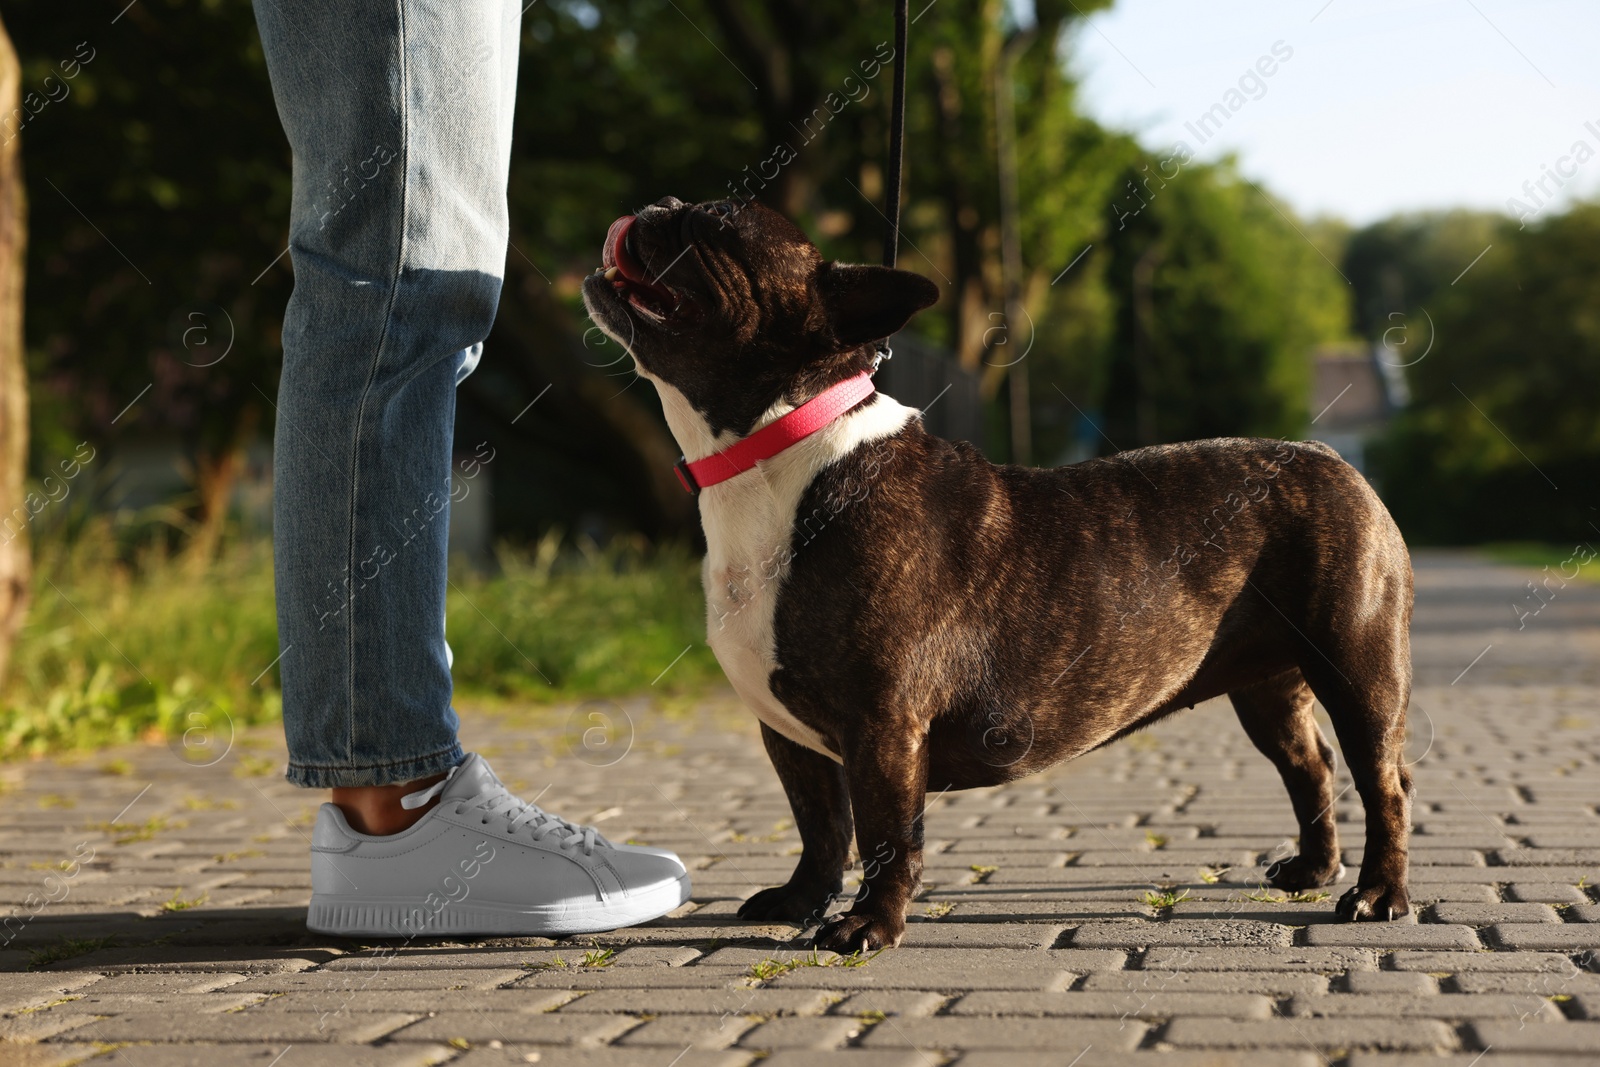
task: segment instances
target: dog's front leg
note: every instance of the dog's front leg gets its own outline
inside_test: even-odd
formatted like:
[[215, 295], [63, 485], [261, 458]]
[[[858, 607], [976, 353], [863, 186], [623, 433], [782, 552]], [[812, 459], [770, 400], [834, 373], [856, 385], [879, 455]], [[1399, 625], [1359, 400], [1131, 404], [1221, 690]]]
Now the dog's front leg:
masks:
[[927, 775], [926, 730], [918, 723], [896, 723], [888, 729], [865, 731], [845, 753], [845, 772], [855, 819], [858, 850], [863, 868], [862, 885], [850, 910], [828, 922], [815, 936], [816, 947], [841, 952], [872, 951], [897, 945], [905, 932], [905, 911], [918, 887], [923, 866], [923, 820]]
[[820, 923], [830, 904], [842, 891], [852, 831], [850, 800], [843, 768], [831, 759], [790, 740], [763, 724], [760, 730], [770, 758], [785, 789], [802, 843], [802, 854], [788, 884], [759, 891], [746, 900], [737, 913], [740, 918], [754, 920], [776, 920], [799, 923], [804, 926]]

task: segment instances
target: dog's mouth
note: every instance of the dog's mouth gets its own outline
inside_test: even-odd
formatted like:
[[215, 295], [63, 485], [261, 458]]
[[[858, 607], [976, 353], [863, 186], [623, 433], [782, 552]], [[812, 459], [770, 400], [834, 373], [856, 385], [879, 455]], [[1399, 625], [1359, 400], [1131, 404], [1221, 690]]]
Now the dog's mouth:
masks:
[[670, 318], [678, 308], [680, 300], [676, 293], [658, 280], [650, 280], [644, 265], [640, 261], [631, 235], [637, 216], [629, 215], [617, 219], [610, 226], [602, 250], [602, 265], [598, 272], [610, 283], [615, 293], [641, 314], [654, 321], [660, 322]]

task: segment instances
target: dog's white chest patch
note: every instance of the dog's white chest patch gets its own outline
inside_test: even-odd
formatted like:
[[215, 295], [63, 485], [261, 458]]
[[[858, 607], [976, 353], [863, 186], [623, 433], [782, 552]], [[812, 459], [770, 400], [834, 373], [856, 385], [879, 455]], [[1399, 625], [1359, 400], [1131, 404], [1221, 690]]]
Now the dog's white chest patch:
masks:
[[[778, 589], [788, 569], [784, 560], [789, 538], [777, 536], [777, 520], [741, 525], [767, 527], [760, 531], [748, 528], [736, 532], [737, 541], [713, 537], [707, 520], [708, 553], [702, 574], [707, 595], [707, 640], [735, 691], [761, 721], [787, 738], [814, 750], [838, 758], [820, 735], [793, 715], [771, 691], [770, 676], [779, 665], [776, 655], [774, 625]], [[774, 520], [778, 517], [770, 511], [763, 518]]]
[[[797, 512], [802, 496], [820, 470], [861, 446], [896, 433], [916, 412], [881, 394], [866, 407], [840, 419], [750, 471], [703, 490], [698, 500], [708, 548], [702, 574], [707, 602], [707, 640], [735, 691], [761, 721], [788, 739], [839, 761], [840, 757], [817, 732], [791, 713], [771, 691], [770, 676], [780, 665], [776, 653], [774, 627], [779, 592], [796, 553], [805, 549], [793, 543]], [[654, 378], [670, 426], [689, 460], [703, 458], [733, 442], [715, 438], [684, 396], [668, 384]], [[790, 406], [784, 404], [765, 415], [762, 425], [782, 415]], [[814, 520], [807, 525], [813, 537], [819, 528]], [[864, 486], [858, 499], [872, 488]], [[823, 513], [822, 523], [834, 517]]]

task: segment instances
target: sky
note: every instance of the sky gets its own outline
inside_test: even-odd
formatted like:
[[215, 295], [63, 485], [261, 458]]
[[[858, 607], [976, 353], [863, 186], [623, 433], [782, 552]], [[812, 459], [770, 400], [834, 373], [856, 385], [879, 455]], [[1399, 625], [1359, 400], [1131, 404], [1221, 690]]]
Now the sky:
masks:
[[[1204, 160], [1235, 152], [1243, 171], [1308, 216], [1332, 215], [1360, 225], [1397, 212], [1462, 206], [1507, 211], [1510, 198], [1544, 213], [1600, 188], [1600, 1], [1578, 0], [1119, 0], [1111, 10], [1094, 14], [1073, 35], [1067, 62], [1082, 80], [1083, 107], [1102, 123], [1132, 132], [1151, 150], [1170, 149], [1181, 139]], [[1218, 102], [1237, 106], [1203, 144], [1188, 127]], [[1290, 57], [1263, 65], [1274, 73], [1230, 99], [1226, 94], [1276, 46]], [[1522, 187], [1545, 179], [1539, 203]], [[1546, 168], [1570, 174], [1559, 187]], [[1579, 140], [1594, 157], [1580, 161]]]

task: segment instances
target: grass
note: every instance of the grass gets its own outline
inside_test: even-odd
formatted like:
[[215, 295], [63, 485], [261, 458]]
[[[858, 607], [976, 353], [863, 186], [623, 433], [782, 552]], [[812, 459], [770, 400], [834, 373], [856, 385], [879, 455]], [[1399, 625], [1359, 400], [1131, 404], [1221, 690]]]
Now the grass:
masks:
[[572, 963], [562, 956], [558, 954], [541, 963], [523, 962], [522, 968], [533, 971], [561, 970], [579, 967], [602, 969], [612, 966], [615, 962], [616, 949], [612, 948], [595, 948], [585, 952], [578, 962]]
[[277, 654], [270, 555], [265, 544], [234, 544], [223, 558], [198, 570], [181, 558], [150, 548], [128, 555], [109, 522], [92, 524], [73, 539], [36, 542], [33, 598], [0, 699], [0, 758], [13, 758], [177, 735], [199, 723], [247, 725], [278, 718], [277, 687], [270, 675], [253, 688], [250, 683]]
[[1243, 895], [1239, 899], [1245, 901], [1265, 903], [1279, 903], [1283, 901], [1283, 896], [1275, 891], [1262, 888]]
[[1319, 903], [1332, 898], [1332, 892], [1317, 890], [1303, 890], [1292, 893], [1286, 894], [1284, 899], [1286, 903]]
[[276, 760], [270, 758], [247, 755], [241, 755], [233, 772], [235, 777], [262, 777], [270, 775], [278, 770], [278, 764]]
[[846, 955], [837, 956], [826, 965], [847, 968], [857, 968], [865, 966], [884, 952], [886, 949], [880, 949], [868, 955], [859, 950]]
[[53, 945], [37, 950], [30, 954], [28, 966], [29, 970], [38, 970], [54, 963], [84, 955], [113, 945], [116, 939], [112, 937], [77, 939], [61, 938]]
[[74, 1002], [82, 997], [74, 995], [59, 998], [40, 1004], [16, 1010], [14, 1014], [19, 1015], [30, 1014], [48, 1010], [59, 1005]]
[[758, 981], [767, 981], [800, 968], [817, 967], [831, 967], [856, 968], [864, 966], [882, 953], [882, 949], [865, 956], [860, 950], [846, 955], [838, 955], [826, 960], [820, 957], [817, 949], [812, 949], [809, 955], [797, 956], [784, 960], [768, 957], [752, 965], [745, 974], [748, 978]]
[[[224, 741], [229, 730], [279, 720], [282, 706], [275, 658], [279, 655], [270, 543], [234, 537], [215, 561], [200, 563], [156, 546], [128, 550], [109, 519], [88, 524], [72, 540], [46, 539], [36, 545], [33, 601], [0, 696], [0, 761], [138, 741], [158, 743], [208, 730]], [[502, 549], [493, 575], [454, 565], [446, 612], [458, 699], [486, 704], [549, 704], [650, 692], [666, 700], [699, 693], [722, 678], [707, 646], [698, 559], [684, 548], [566, 546], [552, 536], [528, 551]], [[269, 772], [258, 758], [239, 765], [243, 776]], [[132, 770], [113, 761], [102, 768], [112, 775]]]
[[204, 797], [188, 796], [183, 801], [184, 808], [189, 811], [236, 810], [240, 807], [239, 801], [231, 798], [219, 800]]
[[767, 981], [802, 967], [815, 967], [824, 965], [817, 955], [816, 950], [812, 950], [810, 957], [797, 956], [787, 960], [779, 960], [772, 958], [763, 959], [751, 965], [747, 972], [747, 977], [760, 981]]
[[[1538, 542], [1500, 542], [1480, 546], [1480, 551], [1497, 562], [1542, 569], [1548, 566], [1551, 576], [1558, 579], [1600, 582], [1600, 546], [1593, 542], [1578, 544], [1553, 544]], [[1587, 557], [1588, 563], [1582, 562]]]
[[1319, 903], [1331, 898], [1331, 892], [1316, 890], [1303, 890], [1292, 893], [1262, 887], [1237, 899], [1260, 903], [1281, 904], [1293, 903], [1300, 904]]
[[202, 892], [197, 897], [186, 899], [180, 896], [182, 890], [175, 890], [172, 896], [161, 904], [162, 910], [168, 912], [178, 912], [202, 905], [209, 901], [209, 892]]
[[1148, 891], [1140, 897], [1141, 902], [1152, 908], [1161, 909], [1169, 909], [1189, 898], [1191, 892], [1187, 889], [1164, 888], [1158, 891]]
[[150, 840], [158, 833], [169, 828], [182, 828], [188, 824], [181, 820], [174, 821], [162, 816], [153, 816], [140, 823], [102, 822], [86, 824], [85, 829], [100, 831], [111, 835], [115, 846]]

